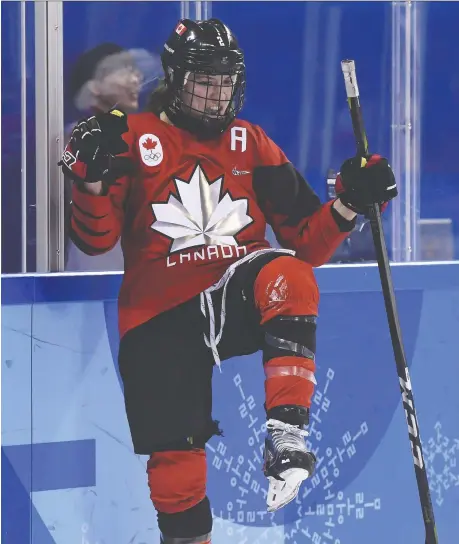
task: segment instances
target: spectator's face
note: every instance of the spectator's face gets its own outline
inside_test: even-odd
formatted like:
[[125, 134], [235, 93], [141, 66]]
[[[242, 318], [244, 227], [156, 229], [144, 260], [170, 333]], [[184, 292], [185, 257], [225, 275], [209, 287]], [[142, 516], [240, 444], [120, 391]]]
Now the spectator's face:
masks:
[[186, 80], [182, 93], [182, 101], [186, 112], [196, 117], [205, 114], [211, 116], [215, 116], [224, 115], [231, 101], [234, 84], [232, 76], [226, 75], [210, 75], [190, 73]]
[[139, 94], [142, 81], [142, 76], [140, 72], [133, 67], [125, 67], [110, 72], [101, 79], [95, 82], [93, 92], [96, 99], [98, 108], [107, 111], [115, 106], [127, 112], [132, 112], [138, 110], [139, 106]]

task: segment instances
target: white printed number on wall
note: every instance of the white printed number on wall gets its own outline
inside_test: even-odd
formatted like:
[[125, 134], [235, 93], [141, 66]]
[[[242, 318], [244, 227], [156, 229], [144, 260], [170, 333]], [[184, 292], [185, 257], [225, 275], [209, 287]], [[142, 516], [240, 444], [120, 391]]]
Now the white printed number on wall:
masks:
[[455, 490], [459, 491], [459, 438], [454, 438], [445, 434], [440, 421], [437, 421], [434, 426], [434, 431], [428, 441], [422, 444], [424, 452], [424, 456], [429, 482], [429, 486], [435, 498], [436, 503], [440, 508], [448, 494], [451, 501], [457, 500], [458, 495], [455, 495]]
[[157, 166], [162, 162], [163, 158], [163, 151], [161, 143], [159, 139], [156, 135], [152, 134], [145, 134], [140, 137], [139, 142], [139, 148], [141, 157], [143, 162], [148, 166]]
[[[267, 482], [263, 478], [261, 469], [263, 462], [265, 424], [256, 413], [257, 407], [255, 396], [247, 391], [241, 375], [237, 373], [233, 379], [234, 385], [240, 392], [239, 416], [247, 423], [249, 452], [238, 455], [227, 446], [223, 438], [206, 442], [207, 458], [213, 469], [228, 475], [228, 489], [234, 488], [234, 498], [226, 503], [226, 511], [222, 508], [213, 512], [215, 530], [233, 536], [233, 522], [243, 525], [241, 532], [250, 526], [263, 524], [267, 525], [260, 540], [249, 540], [241, 535], [234, 540], [234, 544], [254, 544], [262, 540], [276, 544], [283, 542], [311, 542], [315, 544], [349, 544], [342, 536], [342, 526], [369, 518], [373, 513], [381, 510], [381, 498], [363, 492], [347, 493], [340, 489], [340, 475], [347, 464], [355, 463], [355, 456], [361, 443], [365, 440], [370, 427], [364, 420], [353, 429], [343, 430], [341, 442], [332, 447], [324, 443], [321, 429], [323, 422], [334, 404], [330, 398], [336, 373], [332, 368], [328, 368], [323, 385], [316, 388], [312, 402], [313, 408], [309, 428], [311, 439], [306, 445], [316, 456], [320, 467], [313, 476], [304, 483], [294, 503], [296, 515], [295, 522], [283, 527], [276, 513], [269, 514], [263, 509], [257, 509], [252, 501], [260, 496], [265, 503]], [[317, 488], [322, 490], [323, 498], [319, 503], [307, 496]], [[244, 429], [243, 423], [239, 428]]]

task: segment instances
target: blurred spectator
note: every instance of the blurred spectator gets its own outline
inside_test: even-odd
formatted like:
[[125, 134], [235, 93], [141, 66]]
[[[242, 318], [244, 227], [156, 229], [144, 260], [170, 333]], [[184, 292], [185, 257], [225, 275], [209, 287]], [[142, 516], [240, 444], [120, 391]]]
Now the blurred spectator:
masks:
[[139, 107], [139, 98], [140, 88], [144, 78], [137, 61], [143, 56], [146, 57], [145, 61], [152, 57], [144, 50], [126, 50], [114, 43], [104, 43], [86, 52], [79, 57], [73, 69], [70, 79], [69, 86], [70, 98], [78, 110], [85, 113], [89, 111], [106, 111], [116, 105], [127, 112], [136, 111]]
[[[70, 99], [83, 118], [90, 113], [104, 112], [114, 107], [118, 107], [129, 114], [140, 109], [139, 100], [141, 91], [150, 83], [158, 79], [162, 72], [160, 58], [143, 49], [126, 49], [114, 43], [103, 43], [85, 52], [79, 57], [72, 70], [68, 85], [66, 99]], [[99, 256], [87, 256], [74, 246], [68, 236], [67, 222], [71, 190], [71, 180], [65, 180], [65, 215], [66, 219], [65, 236], [65, 270], [74, 271], [123, 270], [123, 258], [119, 242], [110, 252]], [[77, 121], [67, 124], [65, 132], [65, 140], [67, 141]]]

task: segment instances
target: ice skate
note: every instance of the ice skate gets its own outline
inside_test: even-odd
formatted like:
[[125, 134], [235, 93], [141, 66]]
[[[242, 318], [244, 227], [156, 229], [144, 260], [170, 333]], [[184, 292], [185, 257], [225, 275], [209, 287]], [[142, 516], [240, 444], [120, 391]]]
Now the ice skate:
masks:
[[285, 506], [297, 496], [301, 483], [312, 475], [316, 462], [315, 455], [307, 450], [304, 438], [309, 433], [298, 426], [289, 424], [270, 418], [267, 423], [268, 434], [265, 440], [264, 467], [264, 474], [268, 478], [269, 484], [267, 499], [267, 511], [272, 512]]

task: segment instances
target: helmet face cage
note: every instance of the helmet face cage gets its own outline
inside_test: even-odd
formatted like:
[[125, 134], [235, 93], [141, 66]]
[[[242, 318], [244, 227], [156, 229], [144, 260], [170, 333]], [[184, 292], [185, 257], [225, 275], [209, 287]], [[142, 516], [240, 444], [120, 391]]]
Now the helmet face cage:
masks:
[[182, 122], [185, 127], [201, 136], [215, 136], [224, 131], [242, 109], [245, 87], [245, 78], [243, 73], [229, 74], [213, 74], [202, 71], [187, 71], [174, 86], [174, 98], [170, 108], [175, 116], [183, 117]]

